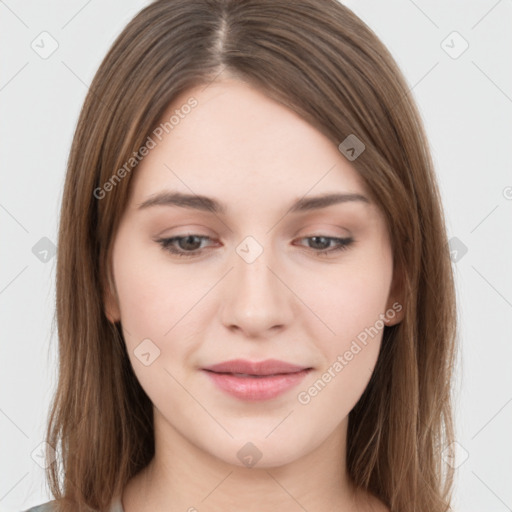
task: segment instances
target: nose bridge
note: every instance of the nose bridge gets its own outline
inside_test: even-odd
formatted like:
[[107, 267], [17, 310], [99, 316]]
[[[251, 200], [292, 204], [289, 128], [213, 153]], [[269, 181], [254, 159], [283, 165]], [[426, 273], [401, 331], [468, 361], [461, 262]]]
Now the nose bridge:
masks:
[[236, 248], [233, 257], [234, 268], [231, 276], [229, 290], [224, 304], [223, 319], [226, 326], [237, 326], [243, 330], [253, 334], [264, 331], [278, 325], [282, 326], [288, 322], [290, 318], [289, 290], [275, 274], [279, 273], [271, 245], [268, 238], [261, 242], [252, 236], [247, 236]]
[[235, 275], [239, 283], [247, 288], [247, 292], [253, 294], [256, 292], [269, 292], [271, 288], [275, 286], [274, 280], [275, 278], [268, 268], [272, 268], [274, 259], [272, 253], [272, 248], [267, 244], [264, 246], [255, 241], [254, 237], [248, 237], [236, 248], [237, 256], [235, 259]]

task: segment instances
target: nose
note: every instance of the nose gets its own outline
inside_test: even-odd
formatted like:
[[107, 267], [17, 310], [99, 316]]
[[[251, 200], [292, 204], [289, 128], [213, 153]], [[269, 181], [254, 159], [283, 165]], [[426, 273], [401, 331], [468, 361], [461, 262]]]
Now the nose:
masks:
[[255, 257], [253, 261], [241, 252], [233, 255], [233, 270], [228, 274], [223, 292], [224, 297], [221, 315], [222, 322], [229, 329], [233, 331], [240, 331], [245, 336], [262, 338], [267, 337], [285, 328], [291, 321], [293, 317], [293, 294], [287, 281], [291, 279], [272, 256], [270, 248], [264, 248], [263, 252]]

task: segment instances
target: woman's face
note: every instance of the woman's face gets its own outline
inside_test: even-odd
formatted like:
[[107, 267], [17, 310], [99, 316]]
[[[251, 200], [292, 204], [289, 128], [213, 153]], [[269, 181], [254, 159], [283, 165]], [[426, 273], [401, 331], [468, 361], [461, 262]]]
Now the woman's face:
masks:
[[[155, 407], [155, 424], [177, 434], [203, 451], [231, 464], [248, 465], [248, 454], [262, 467], [286, 464], [309, 453], [346, 425], [348, 415], [364, 391], [376, 364], [384, 326], [399, 322], [401, 306], [392, 292], [393, 258], [384, 218], [370, 198], [355, 170], [330, 140], [291, 111], [241, 81], [225, 80], [185, 92], [169, 109], [162, 122], [174, 116], [171, 129], [154, 132], [148, 153], [134, 171], [130, 200], [114, 240], [112, 266], [116, 294], [106, 298], [106, 312], [111, 321], [120, 320], [134, 373]], [[220, 376], [204, 369], [236, 358], [254, 362], [275, 359], [308, 369], [300, 374], [277, 377]], [[329, 194], [351, 195], [333, 203], [310, 202], [313, 198]], [[170, 195], [177, 193], [193, 197], [175, 205]], [[219, 205], [215, 212], [199, 198], [206, 196]]]

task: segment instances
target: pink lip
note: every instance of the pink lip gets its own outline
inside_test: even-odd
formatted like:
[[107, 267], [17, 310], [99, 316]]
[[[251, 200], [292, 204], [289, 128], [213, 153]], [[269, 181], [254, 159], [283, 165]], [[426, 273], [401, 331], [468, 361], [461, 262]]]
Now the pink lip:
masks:
[[242, 373], [252, 375], [270, 375], [299, 372], [309, 367], [301, 366], [274, 359], [269, 359], [258, 362], [253, 362], [241, 359], [235, 359], [216, 364], [203, 369], [219, 373]]
[[[203, 369], [218, 387], [231, 395], [244, 400], [255, 401], [272, 399], [297, 385], [311, 369], [276, 360], [271, 359], [260, 362], [253, 362], [242, 360], [232, 360]], [[245, 376], [233, 375], [235, 374], [248, 374]]]

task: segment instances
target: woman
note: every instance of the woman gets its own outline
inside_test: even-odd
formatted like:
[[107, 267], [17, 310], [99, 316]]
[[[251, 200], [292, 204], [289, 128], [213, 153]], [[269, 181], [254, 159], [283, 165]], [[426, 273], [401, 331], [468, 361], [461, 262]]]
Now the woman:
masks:
[[65, 511], [245, 510], [448, 511], [454, 470], [442, 463], [454, 437], [450, 393], [456, 336], [454, 286], [440, 198], [421, 120], [398, 66], [372, 31], [348, 9], [334, 0], [249, 0], [157, 0], [139, 13], [118, 37], [96, 74], [82, 110], [72, 146], [62, 204], [57, 261], [57, 318], [59, 334], [60, 378], [49, 420], [47, 441], [60, 455], [47, 469], [53, 501], [30, 510]]

